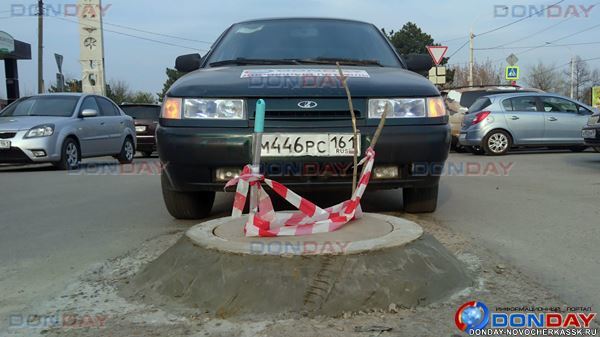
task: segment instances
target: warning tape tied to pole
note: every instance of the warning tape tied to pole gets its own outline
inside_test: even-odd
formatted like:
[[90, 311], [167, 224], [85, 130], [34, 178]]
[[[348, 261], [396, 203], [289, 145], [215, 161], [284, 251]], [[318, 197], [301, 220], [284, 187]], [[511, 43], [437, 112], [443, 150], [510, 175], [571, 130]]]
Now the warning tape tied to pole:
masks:
[[[363, 166], [357, 187], [351, 199], [325, 209], [319, 207], [310, 201], [300, 196], [280, 183], [266, 178], [261, 174], [253, 173], [250, 165], [245, 166], [240, 177], [232, 179], [226, 184], [225, 188], [237, 185], [236, 193], [233, 204], [232, 217], [241, 217], [248, 197], [248, 192], [252, 190], [251, 195], [258, 195], [257, 209], [250, 209], [248, 219], [244, 227], [245, 235], [251, 237], [295, 236], [329, 232], [339, 229], [351, 220], [362, 216], [360, 201], [369, 182], [376, 152], [370, 147], [365, 151], [365, 156], [358, 164]], [[272, 202], [269, 196], [262, 186], [263, 182], [279, 195], [299, 210], [295, 212], [284, 212], [276, 213], [273, 208]]]

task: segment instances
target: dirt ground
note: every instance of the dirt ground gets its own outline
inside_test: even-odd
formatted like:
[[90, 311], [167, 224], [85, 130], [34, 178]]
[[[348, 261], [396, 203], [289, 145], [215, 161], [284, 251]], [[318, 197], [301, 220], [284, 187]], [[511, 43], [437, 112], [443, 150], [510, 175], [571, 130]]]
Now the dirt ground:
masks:
[[487, 250], [468, 239], [450, 231], [437, 223], [430, 216], [416, 216], [405, 214], [396, 214], [419, 223], [427, 233], [432, 234], [462, 261], [475, 276], [475, 285], [440, 302], [423, 307], [409, 308], [392, 307], [388, 311], [348, 312], [338, 317], [304, 317], [293, 315], [281, 315], [277, 317], [253, 317], [241, 319], [219, 319], [201, 310], [184, 310], [177, 312], [166, 312], [159, 308], [136, 302], [129, 302], [118, 295], [117, 285], [136, 273], [145, 263], [153, 260], [177, 240], [184, 232], [178, 231], [148, 240], [141, 246], [119, 257], [91, 267], [54, 299], [38, 307], [39, 316], [30, 318], [20, 324], [11, 324], [8, 336], [30, 336], [40, 334], [46, 336], [112, 336], [119, 337], [142, 336], [221, 336], [225, 337], [276, 336], [312, 337], [317, 336], [404, 336], [408, 337], [431, 336], [459, 336], [464, 335], [454, 326], [454, 315], [458, 307], [468, 300], [484, 301], [492, 311], [496, 306], [565, 306], [557, 297]]

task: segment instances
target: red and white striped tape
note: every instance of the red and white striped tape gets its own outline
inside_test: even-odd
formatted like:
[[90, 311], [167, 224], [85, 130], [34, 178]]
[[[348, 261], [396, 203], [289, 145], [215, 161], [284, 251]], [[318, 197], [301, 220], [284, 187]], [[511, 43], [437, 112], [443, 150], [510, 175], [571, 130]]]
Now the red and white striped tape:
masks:
[[[262, 175], [252, 172], [250, 165], [245, 166], [240, 177], [231, 180], [226, 184], [225, 188], [238, 184], [233, 204], [232, 217], [240, 217], [245, 206], [250, 188], [255, 192], [251, 195], [258, 195], [257, 209], [251, 209], [244, 230], [246, 236], [270, 237], [275, 236], [295, 236], [335, 231], [354, 218], [360, 218], [362, 214], [360, 201], [370, 179], [375, 156], [374, 150], [369, 147], [359, 165], [363, 165], [358, 185], [351, 199], [331, 207], [323, 209], [277, 182], [266, 178]], [[266, 184], [275, 192], [297, 208], [298, 212], [275, 213], [270, 197], [261, 186], [262, 181]]]

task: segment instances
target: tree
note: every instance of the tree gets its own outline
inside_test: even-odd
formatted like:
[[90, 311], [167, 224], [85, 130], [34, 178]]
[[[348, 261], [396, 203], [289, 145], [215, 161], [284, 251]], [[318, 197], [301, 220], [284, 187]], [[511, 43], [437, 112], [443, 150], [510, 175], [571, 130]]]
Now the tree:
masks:
[[157, 93], [158, 98], [161, 103], [163, 99], [167, 92], [173, 84], [176, 81], [185, 74], [184, 72], [180, 72], [175, 69], [170, 68], [166, 68], [166, 72], [167, 78], [163, 86], [163, 89], [161, 93]]
[[[432, 45], [440, 45], [439, 43], [435, 43], [432, 36], [422, 31], [422, 29], [412, 22], [406, 22], [398, 32], [392, 30], [389, 34], [382, 27], [382, 32], [390, 41], [400, 55], [404, 55], [413, 53], [420, 54], [429, 54], [426, 47]], [[452, 84], [454, 76], [454, 72], [452, 69], [448, 69], [446, 73], [447, 82]], [[449, 58], [443, 58], [441, 65], [447, 64]]]
[[[65, 81], [65, 85], [63, 93], [64, 92], [82, 92], [82, 81], [80, 80], [74, 79], [70, 79]], [[48, 92], [52, 93], [56, 93], [60, 92], [58, 88], [58, 83], [53, 83], [48, 90]]]
[[[587, 62], [582, 60], [580, 56], [575, 56], [573, 60], [574, 64], [573, 71], [573, 76], [574, 80], [573, 86], [574, 90], [573, 94], [573, 98], [577, 100], [583, 100], [585, 95], [584, 89], [588, 87], [593, 81], [592, 73]], [[568, 67], [564, 72], [564, 76], [570, 81], [572, 68]], [[569, 85], [569, 95], [570, 93], [570, 83]]]
[[528, 76], [526, 77], [525, 82], [531, 87], [540, 89], [544, 91], [558, 93], [556, 92], [561, 92], [564, 85], [560, 74], [553, 65], [546, 65], [540, 60], [537, 64], [530, 68], [528, 72]]
[[[502, 83], [502, 73], [501, 69], [495, 67], [493, 62], [489, 59], [481, 63], [475, 62], [473, 68], [473, 85], [497, 85]], [[466, 65], [458, 65], [453, 68], [454, 72], [453, 85], [458, 87], [463, 86], [468, 86], [469, 67]]]
[[387, 36], [398, 52], [401, 55], [412, 53], [422, 54], [426, 54], [427, 52], [426, 46], [435, 44], [432, 36], [424, 32], [415, 24], [411, 22], [407, 22], [399, 31], [395, 32], [392, 30], [388, 35], [382, 28], [383, 33]]
[[141, 91], [133, 92], [130, 90], [129, 85], [124, 81], [119, 80], [115, 81], [111, 81], [106, 87], [106, 96], [118, 104], [126, 103], [156, 103], [156, 100], [153, 94], [149, 92], [145, 92]]

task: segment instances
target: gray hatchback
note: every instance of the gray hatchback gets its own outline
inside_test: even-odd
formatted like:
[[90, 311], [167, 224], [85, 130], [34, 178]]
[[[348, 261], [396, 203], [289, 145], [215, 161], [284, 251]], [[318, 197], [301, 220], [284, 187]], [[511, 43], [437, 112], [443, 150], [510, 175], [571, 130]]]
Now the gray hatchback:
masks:
[[475, 154], [502, 155], [506, 153], [513, 147], [566, 147], [576, 152], [586, 150], [580, 129], [587, 123], [589, 117], [593, 112], [591, 107], [558, 95], [543, 93], [511, 93], [484, 96], [475, 101], [464, 118], [459, 139], [461, 145], [470, 147]]
[[125, 114], [110, 100], [101, 96], [85, 94], [49, 94], [20, 98], [0, 112], [0, 163], [52, 163], [60, 169], [75, 169], [82, 158], [112, 155], [122, 163], [130, 163], [134, 158], [136, 142], [133, 119]]

